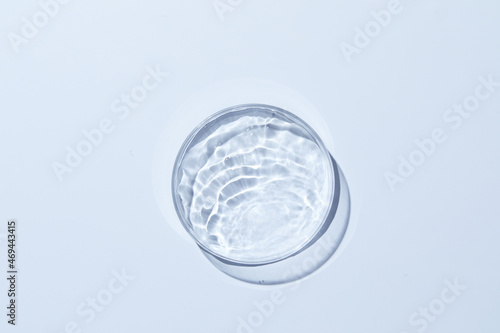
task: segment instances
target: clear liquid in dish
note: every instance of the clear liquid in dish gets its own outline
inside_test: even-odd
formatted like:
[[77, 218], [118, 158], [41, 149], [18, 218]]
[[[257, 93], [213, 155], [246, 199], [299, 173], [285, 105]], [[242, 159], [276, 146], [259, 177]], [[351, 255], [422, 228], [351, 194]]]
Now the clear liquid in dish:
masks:
[[185, 220], [189, 221], [192, 234], [209, 250], [226, 258], [243, 262], [253, 262], [277, 259], [293, 253], [310, 240], [321, 226], [330, 208], [332, 181], [330, 155], [318, 145], [307, 131], [297, 123], [266, 114], [245, 115], [211, 128], [209, 132], [185, 152], [178, 169], [179, 179], [176, 188], [182, 207]]

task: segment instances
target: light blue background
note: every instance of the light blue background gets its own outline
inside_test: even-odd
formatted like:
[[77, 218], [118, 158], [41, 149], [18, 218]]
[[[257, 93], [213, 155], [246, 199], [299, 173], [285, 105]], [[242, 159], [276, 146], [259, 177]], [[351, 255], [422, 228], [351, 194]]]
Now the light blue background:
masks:
[[[246, 320], [256, 309], [254, 303], [269, 299], [271, 288], [258, 288], [233, 281], [215, 269], [192, 242], [188, 242], [171, 228], [157, 204], [152, 184], [155, 147], [166, 126], [179, 126], [197, 115], [187, 114], [171, 122], [171, 114], [203, 87], [228, 79], [250, 77], [274, 81], [302, 94], [322, 115], [335, 143], [334, 154], [359, 198], [355, 229], [341, 254], [326, 268], [297, 286], [283, 288], [285, 298], [254, 332], [418, 332], [408, 321], [411, 314], [440, 296], [445, 279], [458, 279], [468, 289], [426, 328], [428, 332], [498, 332], [500, 325], [499, 219], [500, 215], [500, 88], [454, 131], [441, 117], [447, 109], [473, 93], [480, 75], [500, 80], [500, 6], [498, 1], [401, 0], [403, 11], [348, 63], [339, 48], [342, 42], [353, 43], [354, 29], [371, 21], [370, 11], [386, 9], [388, 1], [365, 1], [245, 0], [221, 21], [210, 1], [70, 1], [36, 36], [15, 53], [6, 35], [10, 32], [20, 33], [23, 17], [30, 17], [40, 9], [38, 1], [2, 2], [0, 13], [0, 216], [3, 234], [9, 217], [19, 220], [19, 325], [12, 328], [0, 312], [2, 332], [64, 332], [67, 322], [75, 321], [83, 332], [237, 332], [238, 316]], [[81, 130], [95, 128], [103, 117], [112, 119], [117, 128], [60, 184], [52, 169], [52, 162], [64, 160], [67, 145], [74, 147], [83, 137]], [[413, 140], [427, 138], [435, 127], [444, 128], [449, 138], [392, 193], [384, 178], [384, 172], [397, 170], [399, 154], [407, 157], [416, 147]], [[148, 66], [157, 66], [171, 74], [123, 122], [110, 110], [112, 102], [141, 82]], [[89, 323], [75, 311], [87, 297], [95, 297], [122, 268], [136, 278]], [[0, 304], [7, 304], [6, 283], [1, 283]], [[6, 271], [6, 254], [0, 254], [2, 268]], [[1, 249], [5, 249], [5, 239], [0, 234]]]

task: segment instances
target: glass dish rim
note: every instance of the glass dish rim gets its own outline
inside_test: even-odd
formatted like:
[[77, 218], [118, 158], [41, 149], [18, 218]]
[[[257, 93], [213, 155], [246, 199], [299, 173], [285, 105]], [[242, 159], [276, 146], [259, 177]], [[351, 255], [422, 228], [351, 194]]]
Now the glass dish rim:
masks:
[[[218, 111], [207, 117], [196, 126], [185, 139], [178, 152], [174, 162], [171, 178], [171, 185], [172, 197], [176, 213], [183, 227], [190, 236], [202, 250], [224, 262], [239, 265], [266, 265], [281, 261], [298, 254], [311, 245], [311, 241], [316, 241], [325, 224], [328, 223], [328, 217], [329, 213], [332, 208], [333, 200], [337, 184], [334, 175], [334, 167], [330, 152], [316, 131], [305, 121], [291, 112], [273, 105], [257, 103], [246, 103], [231, 106]], [[327, 159], [329, 167], [328, 176], [330, 184], [328, 203], [330, 203], [328, 209], [326, 209], [321, 223], [319, 223], [317, 228], [307, 240], [301, 243], [289, 253], [284, 253], [282, 256], [265, 260], [240, 260], [225, 256], [218, 253], [209, 248], [201, 241], [195, 235], [190, 227], [190, 221], [186, 221], [183, 212], [182, 204], [176, 188], [180, 164], [185, 155], [199, 131], [208, 124], [229, 113], [245, 111], [247, 109], [263, 109], [269, 111], [278, 113], [283, 116], [288, 120], [301, 126], [311, 138], [318, 146]]]

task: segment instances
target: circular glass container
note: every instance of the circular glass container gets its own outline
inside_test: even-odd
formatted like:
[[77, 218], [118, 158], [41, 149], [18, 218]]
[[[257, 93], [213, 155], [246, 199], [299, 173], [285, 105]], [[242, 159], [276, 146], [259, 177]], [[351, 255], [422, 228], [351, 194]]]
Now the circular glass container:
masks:
[[317, 270], [337, 249], [346, 231], [350, 209], [348, 188], [344, 176], [320, 138], [310, 126], [292, 113], [273, 106], [260, 104], [245, 104], [231, 107], [215, 113], [196, 127], [185, 140], [176, 158], [172, 178], [172, 193], [176, 212], [183, 226], [213, 264], [228, 275], [250, 283], [273, 284], [288, 282], [301, 278]]

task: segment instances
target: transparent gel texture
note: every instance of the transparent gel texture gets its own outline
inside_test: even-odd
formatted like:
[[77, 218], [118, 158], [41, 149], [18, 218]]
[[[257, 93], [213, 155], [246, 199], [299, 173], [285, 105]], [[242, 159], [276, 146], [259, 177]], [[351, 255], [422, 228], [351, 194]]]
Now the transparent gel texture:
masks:
[[194, 237], [211, 251], [223, 257], [242, 262], [254, 262], [277, 259], [292, 254], [314, 237], [328, 213], [331, 201], [331, 166], [328, 153], [322, 150], [300, 124], [265, 115], [245, 115], [211, 129], [207, 135], [187, 150], [180, 163], [177, 190], [183, 210], [185, 220], [189, 221]]

